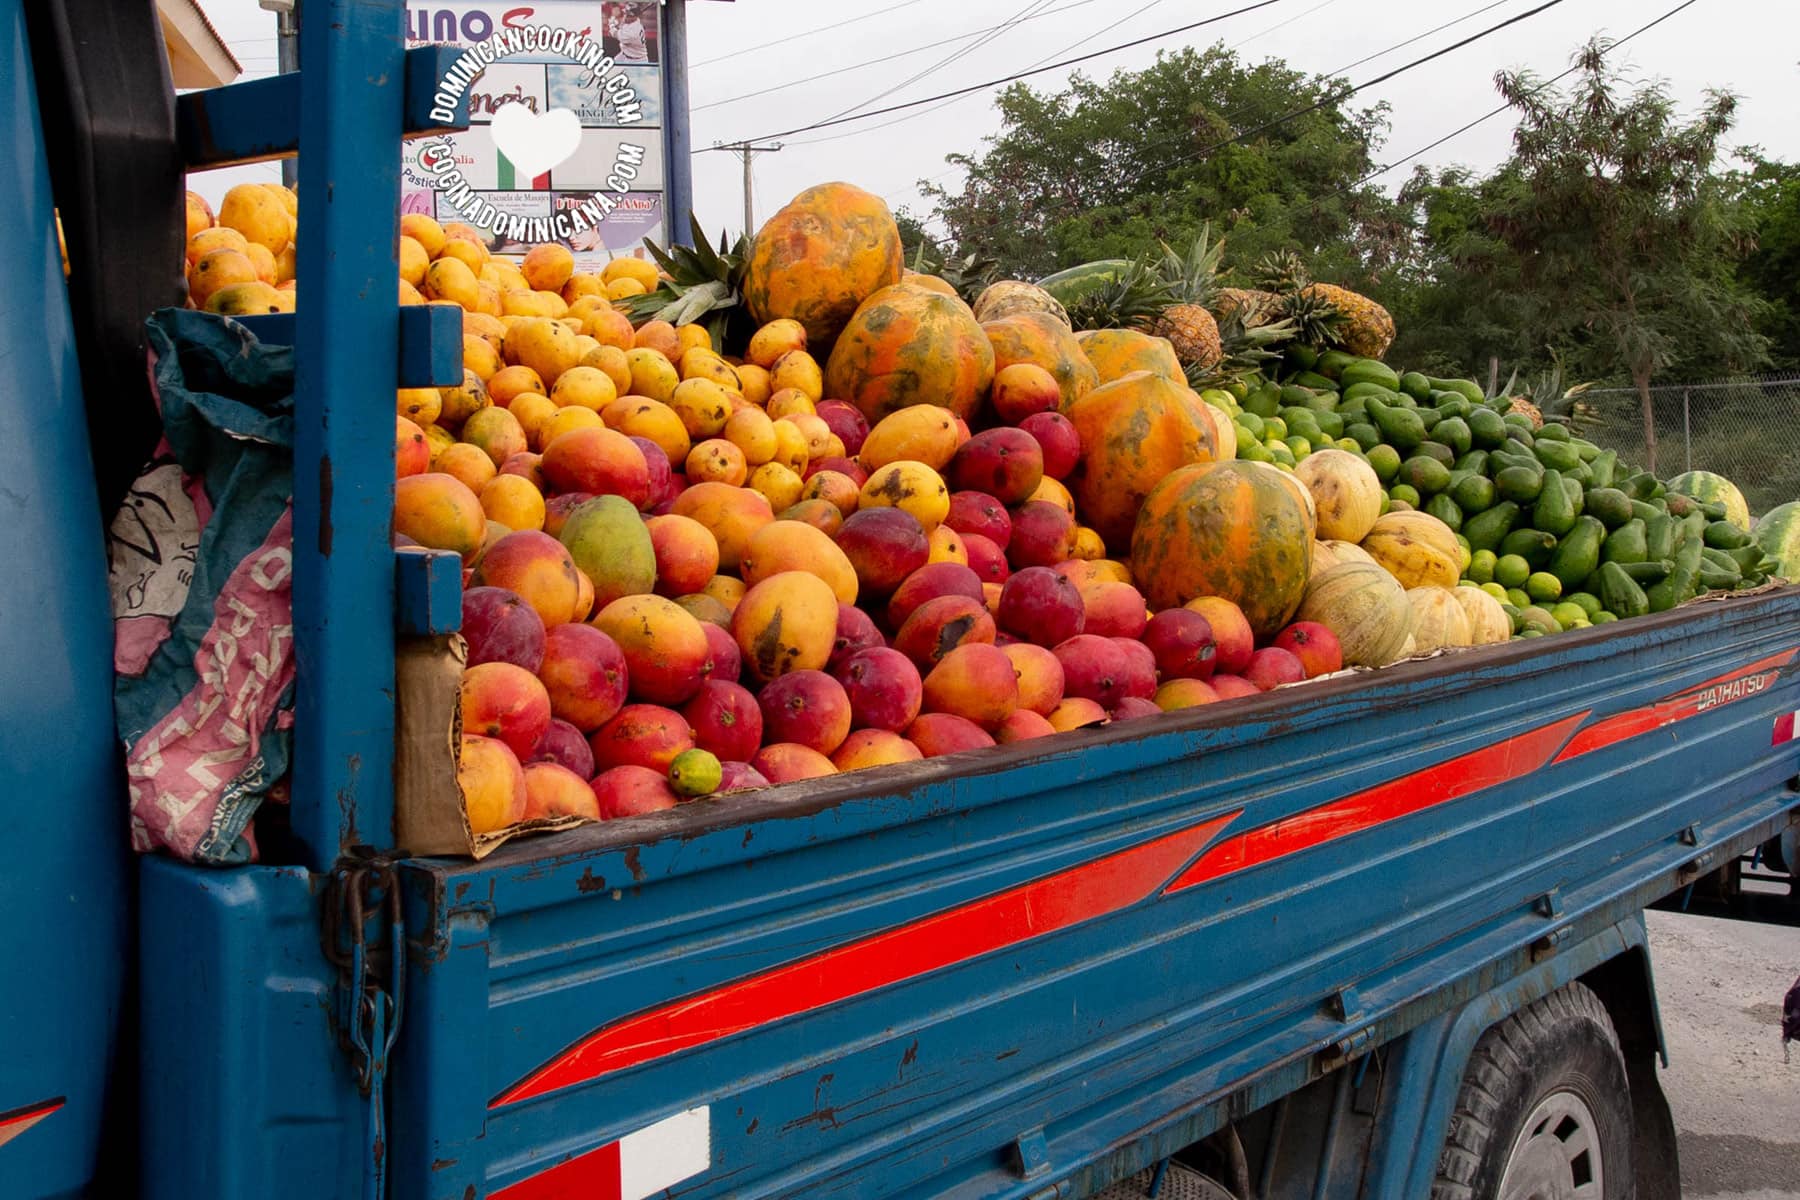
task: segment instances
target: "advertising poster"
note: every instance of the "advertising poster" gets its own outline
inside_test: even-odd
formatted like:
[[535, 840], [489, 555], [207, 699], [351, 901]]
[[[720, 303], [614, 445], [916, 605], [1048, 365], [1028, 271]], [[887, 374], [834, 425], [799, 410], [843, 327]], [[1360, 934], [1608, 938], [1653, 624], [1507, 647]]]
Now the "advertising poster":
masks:
[[[443, 223], [461, 222], [483, 230], [492, 252], [519, 258], [538, 240], [562, 241], [576, 256], [578, 269], [594, 270], [619, 254], [644, 257], [643, 238], [665, 242], [660, 6], [652, 0], [540, 0], [536, 3], [441, 0], [407, 6], [408, 45], [445, 44], [467, 48], [513, 31], [537, 28], [566, 31], [595, 43], [616, 65], [600, 73], [567, 55], [528, 49], [507, 55], [466, 82], [471, 127], [465, 132], [408, 143], [402, 153], [402, 211], [428, 214]], [[505, 152], [521, 126], [534, 141], [567, 137], [574, 149], [547, 169], [532, 171], [537, 160], [523, 151], [517, 163]], [[492, 127], [497, 113], [513, 104], [532, 114], [530, 122], [505, 117], [499, 142]]]

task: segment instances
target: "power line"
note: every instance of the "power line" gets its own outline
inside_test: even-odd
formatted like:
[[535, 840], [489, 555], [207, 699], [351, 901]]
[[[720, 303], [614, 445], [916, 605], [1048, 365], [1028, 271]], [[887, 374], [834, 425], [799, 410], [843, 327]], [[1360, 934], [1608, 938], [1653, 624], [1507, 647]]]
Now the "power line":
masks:
[[1297, 14], [1260, 31], [1231, 45], [1228, 49], [1236, 50], [1268, 34], [1279, 30], [1338, 2], [1338, 0], [1321, 0], [1321, 2]]
[[[1427, 153], [1510, 109], [1511, 104], [1503, 104], [1422, 147], [1371, 172], [1342, 190], [1339, 194], [1348, 194], [1374, 179]], [[1602, 55], [1612, 52], [1641, 34], [1659, 25], [1692, 5], [1697, 0], [1683, 0], [1683, 2], [1606, 47]], [[1536, 91], [1550, 87], [1579, 69], [1571, 67], [1541, 84]]]
[[1327, 73], [1334, 77], [1343, 74], [1352, 69], [1422, 40], [1426, 37], [1454, 26], [1509, 2], [1511, 0], [1493, 0], [1485, 5], [1382, 50], [1365, 56]]
[[[747, 93], [691, 107], [692, 113], [766, 95], [856, 71], [871, 66], [886, 64], [902, 58], [992, 32], [1005, 27], [1003, 23], [973, 30], [901, 51], [854, 63], [815, 75], [787, 81]], [[1028, 21], [1059, 14], [1094, 3], [1097, 0], [1074, 0], [1074, 2], [1025, 17]]]
[[1282, 0], [1258, 0], [1258, 1], [1216, 16], [1045, 66], [1031, 69], [937, 95], [900, 103], [865, 113], [835, 118], [756, 138], [782, 137], [892, 113], [950, 98], [984, 90], [1034, 75], [1074, 65], [1120, 51], [1164, 39], [1238, 15], [1270, 6]]
[[829, 25], [805, 30], [801, 32], [754, 46], [735, 50], [728, 54], [690, 64], [691, 69], [724, 61], [740, 59], [745, 55], [858, 23], [918, 4], [924, 0], [901, 0], [901, 2]]
[[999, 38], [1031, 14], [1032, 10], [1046, 8], [1052, 0], [1031, 0], [995, 30], [898, 83], [886, 88], [865, 100], [827, 118], [827, 122], [848, 116], [937, 72]]
[[1321, 99], [1256, 127], [1213, 144], [1197, 152], [1196, 157], [1204, 157], [1331, 105], [1339, 103], [1367, 89], [1381, 84], [1520, 22], [1526, 20], [1560, 4], [1564, 0], [1546, 0], [1542, 4], [1461, 40], [1348, 89], [1327, 92]]
[[[853, 136], [859, 136], [925, 116], [968, 98], [967, 96], [955, 96], [922, 111], [909, 113], [881, 124], [847, 132], [807, 139], [794, 143], [798, 145], [813, 145]], [[1029, 64], [1027, 70], [1037, 67], [1090, 41], [1126, 23], [1161, 3], [1163, 0], [1149, 0], [1145, 4], [1123, 17]]]

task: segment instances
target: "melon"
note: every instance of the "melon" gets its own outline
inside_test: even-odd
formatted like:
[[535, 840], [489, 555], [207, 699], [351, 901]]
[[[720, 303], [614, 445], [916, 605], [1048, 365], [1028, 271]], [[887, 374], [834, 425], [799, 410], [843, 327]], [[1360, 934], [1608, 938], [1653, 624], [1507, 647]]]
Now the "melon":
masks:
[[1747, 532], [1751, 531], [1751, 520], [1747, 503], [1741, 492], [1731, 481], [1720, 475], [1704, 471], [1689, 471], [1671, 478], [1666, 485], [1668, 491], [1701, 501], [1722, 503], [1726, 511], [1726, 519], [1739, 528]]
[[1413, 611], [1413, 634], [1418, 653], [1425, 654], [1441, 649], [1467, 647], [1472, 643], [1472, 633], [1468, 619], [1452, 588], [1431, 586], [1408, 589], [1406, 598]]
[[1259, 639], [1271, 637], [1289, 622], [1307, 591], [1314, 540], [1312, 522], [1279, 469], [1263, 464], [1236, 460], [1182, 467], [1158, 483], [1143, 503], [1131, 541], [1131, 561], [1136, 582], [1153, 610], [1179, 607], [1200, 596], [1218, 596], [1237, 604]]
[[1060, 324], [1066, 332], [1069, 328], [1069, 318], [1063, 305], [1048, 290], [1033, 284], [1016, 280], [1001, 280], [987, 286], [977, 297], [972, 308], [977, 319], [985, 323], [1027, 313], [1044, 314]]
[[1360, 543], [1381, 515], [1383, 492], [1380, 480], [1371, 466], [1362, 456], [1337, 449], [1323, 449], [1313, 453], [1295, 467], [1294, 476], [1310, 490], [1317, 509], [1320, 537]]
[[1387, 570], [1407, 589], [1429, 586], [1455, 587], [1461, 572], [1460, 547], [1452, 530], [1437, 518], [1422, 511], [1389, 512], [1378, 518], [1360, 545], [1378, 564]]
[[1331, 539], [1323, 539], [1321, 544], [1327, 547], [1339, 562], [1361, 562], [1379, 566], [1373, 557], [1358, 544], [1354, 542]]
[[1756, 521], [1753, 532], [1755, 543], [1776, 563], [1775, 574], [1791, 582], [1800, 582], [1800, 501], [1789, 501], [1771, 509]]
[[1411, 634], [1412, 610], [1405, 591], [1391, 575], [1374, 563], [1345, 562], [1311, 579], [1295, 619], [1316, 622], [1330, 629], [1340, 642], [1344, 663], [1349, 666], [1379, 667], [1398, 660]]
[[1479, 587], [1459, 585], [1450, 592], [1462, 609], [1470, 627], [1471, 639], [1469, 644], [1478, 646], [1501, 643], [1510, 640], [1512, 633], [1512, 624], [1498, 600]]

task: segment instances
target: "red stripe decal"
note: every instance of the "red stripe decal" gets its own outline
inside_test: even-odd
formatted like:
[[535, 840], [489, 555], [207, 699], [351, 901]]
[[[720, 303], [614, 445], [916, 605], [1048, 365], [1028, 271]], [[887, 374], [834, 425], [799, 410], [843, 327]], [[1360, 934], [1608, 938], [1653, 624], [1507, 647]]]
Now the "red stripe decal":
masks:
[[1759, 693], [1775, 682], [1781, 668], [1792, 662], [1800, 650], [1789, 650], [1737, 669], [1652, 704], [1609, 717], [1578, 733], [1556, 758], [1557, 762], [1565, 761], [1686, 719], [1724, 704], [1728, 704]]
[[590, 1034], [495, 1099], [490, 1107], [531, 1099], [599, 1076], [895, 984], [1122, 910], [1149, 897], [1240, 813], [1234, 812], [987, 897], [615, 1022]]
[[9, 1110], [0, 1111], [0, 1145], [4, 1145], [65, 1106], [66, 1098], [56, 1097], [51, 1099]]
[[540, 1173], [506, 1186], [492, 1193], [492, 1200], [570, 1200], [573, 1196], [586, 1200], [622, 1200], [620, 1142], [611, 1142], [571, 1158]]
[[1548, 763], [1589, 713], [1583, 712], [1541, 728], [1477, 750], [1220, 842], [1174, 879], [1165, 890], [1172, 893], [1304, 850], [1526, 775]]

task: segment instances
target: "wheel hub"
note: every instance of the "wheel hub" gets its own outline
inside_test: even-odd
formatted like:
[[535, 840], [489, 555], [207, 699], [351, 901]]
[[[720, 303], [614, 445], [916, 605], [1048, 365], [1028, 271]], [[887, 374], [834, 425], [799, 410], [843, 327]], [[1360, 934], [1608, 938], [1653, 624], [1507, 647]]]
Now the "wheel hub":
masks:
[[1530, 1113], [1509, 1154], [1498, 1188], [1499, 1200], [1599, 1200], [1604, 1194], [1604, 1178], [1595, 1120], [1586, 1102], [1570, 1091], [1556, 1091], [1545, 1097]]

